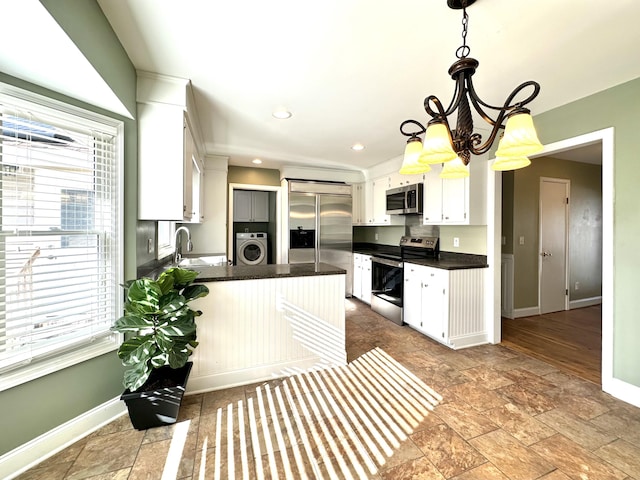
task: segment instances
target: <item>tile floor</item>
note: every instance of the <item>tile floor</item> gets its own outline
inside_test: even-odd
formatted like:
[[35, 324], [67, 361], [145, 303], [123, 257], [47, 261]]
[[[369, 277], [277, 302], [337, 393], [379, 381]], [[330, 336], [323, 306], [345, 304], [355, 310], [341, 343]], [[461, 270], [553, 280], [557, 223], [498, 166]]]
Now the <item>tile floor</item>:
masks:
[[640, 480], [640, 410], [601, 392], [598, 386], [502, 346], [482, 346], [453, 352], [407, 327], [399, 327], [377, 315], [357, 300], [347, 300], [347, 349], [350, 365], [303, 373], [270, 382], [185, 397], [177, 424], [145, 431], [133, 430], [126, 415], [18, 477], [22, 480], [203, 479], [305, 478], [402, 480], [406, 479], [511, 480], [613, 479]]

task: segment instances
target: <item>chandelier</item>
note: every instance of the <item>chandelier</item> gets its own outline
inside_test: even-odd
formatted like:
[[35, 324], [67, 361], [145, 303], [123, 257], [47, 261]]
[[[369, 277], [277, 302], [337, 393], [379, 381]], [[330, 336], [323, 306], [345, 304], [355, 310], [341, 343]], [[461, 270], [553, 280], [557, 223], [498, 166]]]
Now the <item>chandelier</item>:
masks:
[[[472, 77], [480, 63], [469, 56], [470, 48], [466, 43], [468, 24], [467, 8], [477, 0], [446, 0], [450, 8], [463, 10], [462, 27], [462, 44], [456, 51], [457, 61], [449, 68], [448, 73], [455, 82], [454, 95], [446, 111], [439, 99], [432, 94], [424, 99], [424, 109], [431, 118], [426, 128], [417, 120], [407, 120], [401, 123], [399, 132], [408, 137], [403, 160], [399, 173], [404, 174], [424, 173], [430, 170], [430, 164], [444, 164], [441, 174], [441, 178], [461, 178], [469, 176], [469, 163], [471, 155], [481, 155], [489, 151], [500, 130], [504, 129], [492, 166], [493, 170], [512, 170], [528, 166], [531, 162], [527, 157], [540, 151], [544, 148], [538, 139], [529, 110], [525, 106], [539, 94], [540, 86], [536, 81], [528, 81], [521, 84], [508, 96], [502, 107], [492, 106], [480, 99], [473, 86]], [[482, 135], [473, 132], [473, 123], [470, 105], [492, 127], [488, 138], [482, 144]], [[534, 88], [531, 94], [523, 100], [514, 103], [515, 96], [528, 87]], [[448, 119], [457, 110], [456, 128], [451, 130]], [[495, 117], [489, 116], [488, 111], [496, 111]], [[419, 137], [424, 133], [424, 141]]]

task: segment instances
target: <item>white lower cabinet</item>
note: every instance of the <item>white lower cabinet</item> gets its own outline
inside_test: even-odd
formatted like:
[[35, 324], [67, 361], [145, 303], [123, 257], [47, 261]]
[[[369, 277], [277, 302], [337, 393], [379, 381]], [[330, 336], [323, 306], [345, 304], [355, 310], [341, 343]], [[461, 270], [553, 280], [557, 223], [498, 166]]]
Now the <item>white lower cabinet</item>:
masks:
[[371, 282], [372, 278], [371, 267], [371, 256], [354, 252], [353, 257], [354, 266], [353, 271], [353, 288], [352, 295], [357, 298], [368, 304], [371, 304]]
[[483, 296], [484, 269], [471, 269], [447, 270], [404, 262], [403, 321], [416, 330], [454, 349], [462, 348], [487, 343], [488, 339], [484, 317]]

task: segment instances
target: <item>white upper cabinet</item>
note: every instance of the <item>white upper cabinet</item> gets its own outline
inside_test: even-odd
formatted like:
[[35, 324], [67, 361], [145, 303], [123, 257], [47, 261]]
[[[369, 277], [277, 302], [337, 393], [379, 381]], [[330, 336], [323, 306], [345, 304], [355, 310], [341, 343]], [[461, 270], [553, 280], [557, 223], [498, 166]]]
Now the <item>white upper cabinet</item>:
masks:
[[[205, 190], [198, 187], [203, 183], [198, 174], [203, 171], [201, 155], [199, 155], [197, 126], [194, 122], [194, 117], [189, 115], [188, 107], [192, 102], [190, 81], [141, 72], [139, 72], [137, 97], [138, 129], [138, 218], [145, 220], [165, 220], [183, 222], [200, 222], [204, 215], [200, 208], [203, 204], [201, 197]], [[194, 167], [199, 177], [194, 179]]]
[[234, 222], [269, 222], [269, 192], [265, 191], [255, 191], [234, 189]]
[[365, 220], [364, 225], [404, 225], [404, 217], [400, 215], [386, 215], [386, 192], [391, 186], [391, 175], [386, 175], [367, 181], [364, 185], [364, 212]]
[[462, 179], [441, 179], [439, 176], [443, 165], [431, 165], [431, 170], [425, 174], [423, 216], [423, 224], [486, 225], [486, 187], [488, 163], [485, 156], [472, 157], [470, 165], [470, 176]]
[[366, 224], [365, 209], [365, 183], [365, 182], [352, 184], [352, 223], [355, 225], [361, 225]]

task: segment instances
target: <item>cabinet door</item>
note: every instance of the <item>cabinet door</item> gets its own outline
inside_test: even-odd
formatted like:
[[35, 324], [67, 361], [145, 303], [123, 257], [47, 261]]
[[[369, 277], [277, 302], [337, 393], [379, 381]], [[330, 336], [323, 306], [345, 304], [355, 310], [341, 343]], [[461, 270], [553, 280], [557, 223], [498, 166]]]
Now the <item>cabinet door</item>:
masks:
[[185, 209], [185, 177], [184, 113], [182, 108], [164, 105], [138, 103], [138, 218], [142, 220], [152, 220], [183, 221]]
[[446, 333], [445, 304], [448, 280], [448, 271], [429, 267], [425, 267], [424, 274], [422, 280], [422, 311], [421, 330], [428, 335], [442, 342], [446, 342]]
[[234, 190], [234, 204], [233, 208], [234, 212], [234, 222], [250, 222], [252, 218], [252, 192], [247, 190]]
[[191, 184], [193, 213], [189, 221], [191, 223], [202, 223], [204, 220], [204, 208], [205, 204], [204, 193], [204, 166], [199, 163], [194, 156], [192, 163], [192, 170], [191, 174], [192, 180]]
[[390, 216], [386, 214], [386, 190], [388, 189], [389, 181], [388, 177], [381, 177], [373, 181], [373, 223], [380, 225], [386, 225], [390, 224]]
[[442, 167], [441, 165], [431, 165], [432, 169], [424, 175], [423, 208], [423, 224], [440, 224], [442, 221], [442, 179], [439, 177]]
[[252, 194], [251, 207], [252, 205], [252, 212], [251, 217], [253, 222], [269, 222], [269, 192], [265, 191], [253, 191]]
[[195, 155], [195, 146], [193, 137], [189, 126], [185, 118], [184, 125], [184, 138], [183, 142], [184, 146], [183, 163], [184, 172], [183, 173], [184, 184], [183, 195], [183, 216], [184, 220], [189, 221], [192, 219], [195, 213], [193, 198], [193, 165], [196, 160]]
[[359, 225], [360, 224], [365, 224], [366, 222], [364, 214], [364, 183], [352, 184], [352, 218], [353, 224]]
[[362, 299], [362, 254], [354, 253], [353, 256], [353, 282], [352, 295], [357, 298]]
[[368, 304], [371, 304], [372, 273], [371, 266], [371, 256], [367, 255], [363, 255], [362, 260], [362, 293], [361, 300]]
[[442, 179], [442, 209], [443, 223], [464, 223], [467, 219], [467, 199], [468, 185], [469, 177], [457, 179]]
[[423, 267], [413, 264], [405, 263], [403, 272], [404, 276], [403, 303], [403, 322], [415, 328], [420, 328], [422, 312], [422, 285]]
[[374, 183], [371, 179], [363, 185], [364, 191], [363, 197], [364, 203], [362, 210], [364, 218], [364, 223], [369, 224], [374, 224], [374, 210], [373, 205], [374, 191]]

